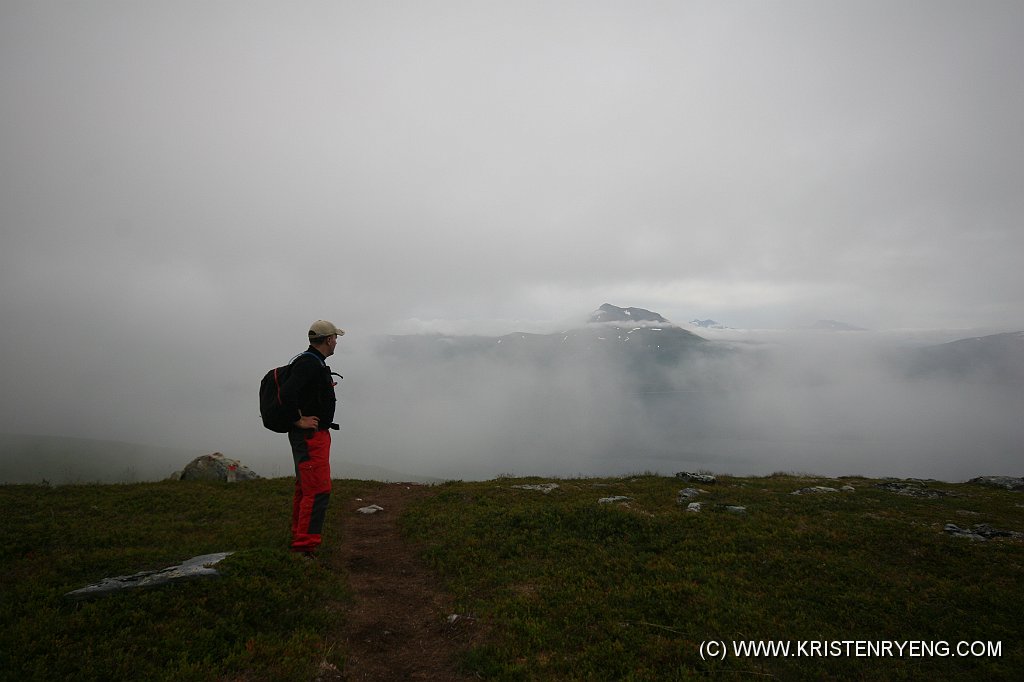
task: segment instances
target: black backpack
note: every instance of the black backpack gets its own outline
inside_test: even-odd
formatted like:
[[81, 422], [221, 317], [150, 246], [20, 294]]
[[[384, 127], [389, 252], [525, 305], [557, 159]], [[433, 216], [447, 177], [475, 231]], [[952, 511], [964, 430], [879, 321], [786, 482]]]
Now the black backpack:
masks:
[[266, 428], [277, 433], [287, 433], [292, 426], [284, 412], [280, 394], [281, 387], [287, 379], [291, 371], [293, 363], [303, 355], [308, 355], [317, 359], [321, 365], [326, 367], [325, 363], [316, 355], [308, 351], [304, 351], [290, 361], [287, 365], [269, 370], [262, 379], [259, 392], [261, 420]]

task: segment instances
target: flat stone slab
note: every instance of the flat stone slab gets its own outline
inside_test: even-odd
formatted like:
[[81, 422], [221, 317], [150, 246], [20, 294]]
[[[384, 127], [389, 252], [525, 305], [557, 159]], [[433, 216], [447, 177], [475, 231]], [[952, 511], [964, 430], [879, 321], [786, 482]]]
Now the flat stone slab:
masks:
[[874, 487], [898, 494], [914, 497], [927, 498], [935, 498], [954, 495], [950, 492], [928, 488], [924, 481], [914, 480], [893, 480], [874, 484]]
[[971, 529], [960, 528], [956, 524], [948, 523], [944, 525], [944, 531], [954, 536], [966, 538], [973, 540], [988, 540], [996, 538], [1001, 538], [1024, 539], [1024, 533], [1015, 531], [996, 529], [992, 528], [989, 524], [976, 524]]
[[524, 484], [511, 486], [512, 488], [517, 489], [537, 491], [547, 494], [560, 487], [558, 483], [544, 483], [542, 484]]
[[789, 494], [794, 495], [838, 493], [840, 491], [836, 488], [824, 486], [812, 486], [799, 489]]
[[708, 484], [714, 484], [718, 481], [715, 476], [710, 474], [704, 474], [689, 472], [677, 472], [674, 477], [687, 481]]
[[158, 570], [140, 572], [131, 575], [106, 578], [97, 583], [67, 593], [65, 597], [72, 599], [82, 599], [106, 595], [126, 590], [153, 587], [183, 580], [194, 579], [199, 577], [219, 575], [213, 566], [234, 552], [222, 552], [220, 553], [201, 555], [188, 560], [181, 564]]
[[677, 494], [677, 502], [681, 504], [685, 501], [699, 496], [702, 491], [695, 488], [690, 487], [679, 490]]

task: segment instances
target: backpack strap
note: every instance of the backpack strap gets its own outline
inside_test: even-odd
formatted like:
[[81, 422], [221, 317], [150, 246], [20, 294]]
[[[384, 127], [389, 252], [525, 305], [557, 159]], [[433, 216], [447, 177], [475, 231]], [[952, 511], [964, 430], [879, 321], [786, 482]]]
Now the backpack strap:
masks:
[[[290, 364], [294, 363], [297, 359], [303, 355], [308, 355], [317, 359], [320, 363], [322, 367], [327, 368], [326, 362], [317, 355], [309, 351], [305, 351], [292, 358], [292, 360], [288, 363]], [[344, 377], [336, 372], [331, 371], [330, 374], [336, 376], [340, 379], [343, 379]]]
[[303, 352], [293, 357], [289, 362], [289, 364], [293, 364], [297, 359], [304, 355], [308, 355], [314, 358], [319, 361], [322, 366], [326, 367], [326, 362], [317, 355], [309, 351], [303, 351]]

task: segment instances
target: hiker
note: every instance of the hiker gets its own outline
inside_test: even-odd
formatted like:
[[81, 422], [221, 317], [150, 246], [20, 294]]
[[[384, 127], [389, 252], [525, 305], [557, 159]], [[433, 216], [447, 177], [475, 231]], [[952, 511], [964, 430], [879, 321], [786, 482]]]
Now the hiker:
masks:
[[287, 413], [290, 426], [287, 433], [295, 464], [296, 477], [291, 524], [292, 538], [290, 549], [309, 558], [315, 558], [315, 552], [321, 544], [321, 535], [331, 490], [330, 462], [331, 428], [339, 428], [334, 422], [336, 401], [333, 376], [325, 361], [335, 352], [339, 337], [346, 333], [326, 320], [318, 320], [311, 324], [308, 334], [310, 347], [292, 362], [291, 370], [280, 389], [280, 402]]

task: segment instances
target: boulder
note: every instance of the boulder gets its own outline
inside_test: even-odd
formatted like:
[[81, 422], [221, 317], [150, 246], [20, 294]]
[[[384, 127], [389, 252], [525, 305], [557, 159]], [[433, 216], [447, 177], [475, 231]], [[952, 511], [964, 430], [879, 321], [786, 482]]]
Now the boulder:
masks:
[[222, 453], [217, 452], [211, 454], [198, 457], [190, 462], [181, 472], [177, 472], [171, 478], [175, 480], [207, 480], [233, 482], [260, 479], [260, 476], [243, 465], [237, 460], [225, 457]]
[[624, 496], [612, 496], [598, 499], [598, 503], [603, 504], [610, 504], [618, 502], [623, 502], [631, 500], [631, 498]]

